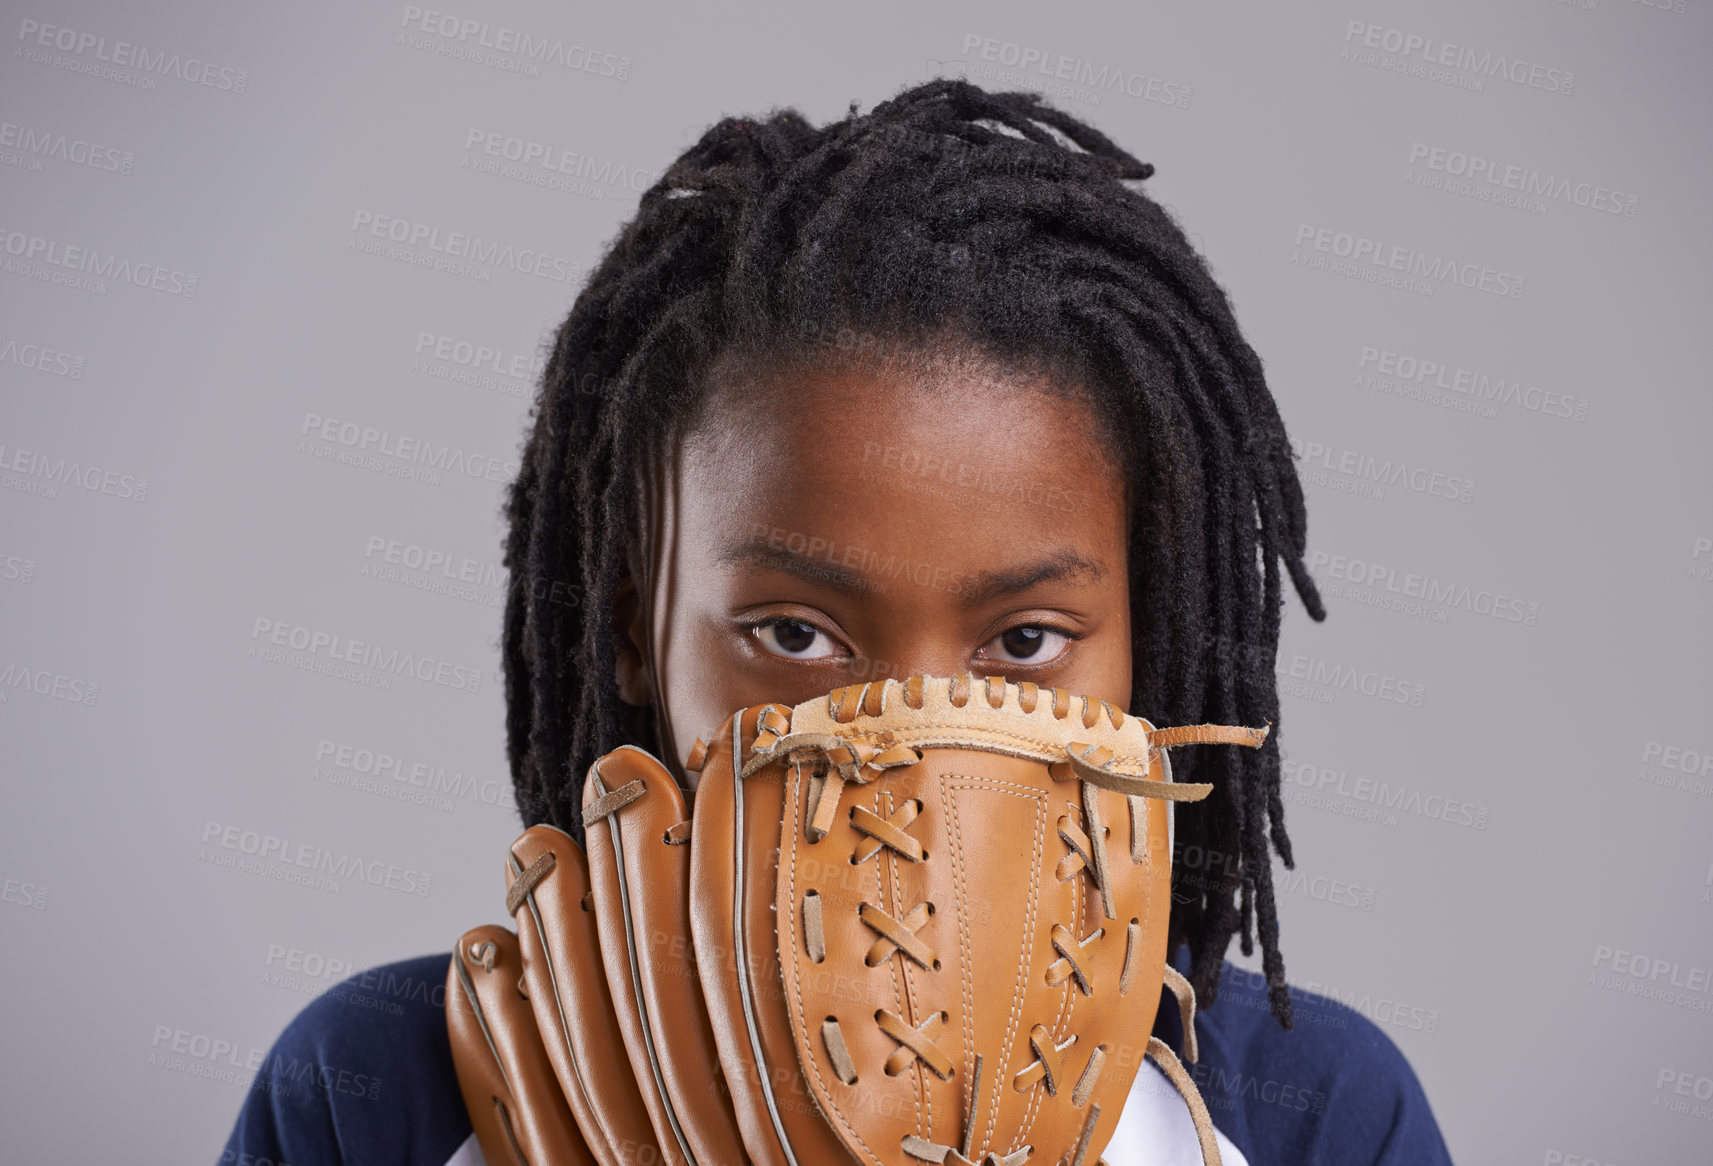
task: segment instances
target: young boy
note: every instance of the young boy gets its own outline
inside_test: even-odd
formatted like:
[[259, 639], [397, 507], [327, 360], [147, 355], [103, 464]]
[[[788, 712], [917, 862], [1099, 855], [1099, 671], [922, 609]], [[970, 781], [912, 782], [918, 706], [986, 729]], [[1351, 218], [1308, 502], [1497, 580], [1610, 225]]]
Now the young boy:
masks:
[[[1295, 998], [1318, 1023], [1293, 1028], [1271, 882], [1272, 852], [1291, 863], [1280, 796], [1279, 709], [1273, 671], [1283, 602], [1281, 561], [1312, 617], [1325, 615], [1303, 563], [1307, 518], [1281, 418], [1226, 298], [1175, 222], [1136, 187], [1154, 171], [1092, 128], [1030, 96], [941, 79], [818, 130], [792, 110], [716, 124], [646, 195], [559, 330], [510, 504], [504, 639], [510, 763], [524, 817], [581, 835], [581, 778], [595, 758], [626, 742], [651, 749], [679, 773], [692, 743], [737, 708], [769, 701], [790, 705], [859, 679], [973, 671], [1088, 693], [1161, 724], [1274, 724], [1263, 749], [1186, 751], [1176, 779], [1214, 783], [1212, 796], [1178, 812], [1169, 948], [1200, 998], [1198, 1082], [1230, 1163], [1429, 1163], [1449, 1160], [1425, 1097], [1401, 1054], [1371, 1023], [1325, 999]], [[225, 1161], [472, 1163], [480, 1160], [452, 1069], [441, 996], [405, 1001], [403, 1016], [366, 1006], [363, 978], [307, 1007], [282, 1036], [234, 1129]], [[1105, 1161], [1112, 1165], [1200, 1160], [1187, 1113], [1145, 1064]], [[313, 1061], [386, 1080], [385, 1097], [265, 1088], [272, 1066]], [[444, 984], [448, 956], [441, 954], [370, 972], [366, 982]], [[1248, 954], [1259, 935], [1264, 977], [1220, 973], [1233, 935]], [[1181, 1050], [1176, 1009], [1161, 1008], [1156, 1035]]]

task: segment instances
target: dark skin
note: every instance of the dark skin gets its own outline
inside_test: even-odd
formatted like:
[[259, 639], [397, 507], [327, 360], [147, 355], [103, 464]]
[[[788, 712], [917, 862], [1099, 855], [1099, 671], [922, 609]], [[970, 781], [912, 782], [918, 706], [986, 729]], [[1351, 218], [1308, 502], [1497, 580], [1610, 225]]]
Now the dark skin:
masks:
[[623, 585], [613, 611], [620, 642], [616, 671], [622, 699], [641, 706], [654, 700], [654, 666], [669, 715], [673, 761], [682, 763], [697, 736], [707, 739], [734, 710], [766, 702], [794, 705], [845, 684], [918, 674], [945, 676], [965, 671], [1064, 688], [1129, 708], [1132, 651], [1123, 477], [1087, 406], [986, 365], [963, 362], [950, 367], [804, 371], [729, 377], [667, 462], [656, 536], [653, 666], [636, 585]]

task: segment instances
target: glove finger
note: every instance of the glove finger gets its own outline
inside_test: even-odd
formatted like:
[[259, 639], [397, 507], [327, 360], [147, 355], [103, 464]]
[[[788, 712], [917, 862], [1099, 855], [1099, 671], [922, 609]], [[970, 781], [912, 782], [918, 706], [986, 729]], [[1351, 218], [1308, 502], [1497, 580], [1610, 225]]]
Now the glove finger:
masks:
[[646, 751], [626, 745], [603, 756], [589, 769], [583, 799], [590, 879], [607, 978], [636, 1079], [667, 1160], [714, 1165], [745, 1160], [696, 972], [689, 920], [686, 814], [683, 798], [670, 772]]
[[538, 1030], [582, 1135], [603, 1166], [659, 1161], [659, 1145], [624, 1051], [624, 1037], [615, 1015], [601, 958], [595, 915], [585, 901], [589, 891], [588, 867], [583, 851], [568, 834], [548, 824], [527, 829], [511, 846], [507, 865], [508, 905], [513, 907], [523, 959], [524, 975]]
[[455, 1070], [477, 1139], [490, 1166], [596, 1166], [561, 1092], [539, 1036], [531, 1004], [517, 989], [523, 963], [515, 934], [499, 926], [482, 926], [466, 932], [457, 943], [448, 971], [447, 1018]]
[[740, 779], [735, 766], [756, 736], [762, 705], [735, 715], [708, 745], [697, 791], [691, 854], [692, 917], [697, 965], [732, 1102], [749, 1158], [757, 1166], [820, 1166], [854, 1160], [815, 1105], [801, 1076], [778, 962], [775, 897], [784, 790], [776, 772]]

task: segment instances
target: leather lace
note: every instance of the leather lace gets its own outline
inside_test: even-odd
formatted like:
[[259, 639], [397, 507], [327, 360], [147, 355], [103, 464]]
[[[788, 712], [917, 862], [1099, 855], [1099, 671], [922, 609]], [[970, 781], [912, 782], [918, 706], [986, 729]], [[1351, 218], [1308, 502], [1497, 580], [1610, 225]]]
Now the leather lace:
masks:
[[[806, 791], [805, 837], [813, 845], [829, 834], [845, 784], [871, 782], [891, 769], [920, 762], [921, 752], [882, 732], [860, 741], [825, 733], [791, 733], [787, 711], [767, 705], [760, 715], [752, 754], [739, 771], [742, 779], [781, 759], [790, 764]], [[1148, 779], [1114, 770], [1114, 751], [1096, 743], [1072, 742], [1048, 769], [1054, 780], [1079, 782], [1079, 804], [1058, 819], [1058, 836], [1066, 850], [1053, 869], [1059, 882], [1085, 878], [1100, 893], [1105, 919], [1116, 923], [1107, 849], [1110, 828], [1101, 821], [1096, 791], [1106, 789], [1128, 796], [1187, 803], [1207, 797], [1213, 786]], [[1029, 1029], [1031, 1060], [1011, 1076], [1015, 1092], [1043, 1088], [1052, 1096], [1068, 1086], [1074, 1106], [1090, 1106], [1067, 1166], [1082, 1166], [1101, 1111], [1090, 1101], [1106, 1060], [1107, 1046], [1099, 1045], [1081, 1057], [1074, 1034], [1058, 1041], [1045, 1025]], [[936, 951], [918, 934], [935, 912], [934, 903], [923, 900], [896, 917], [879, 905], [865, 901], [857, 905], [859, 920], [877, 936], [864, 958], [870, 968], [896, 957], [933, 970], [942, 966]], [[949, 1014], [938, 1010], [914, 1025], [895, 1011], [876, 1009], [873, 1023], [898, 1046], [884, 1064], [893, 1076], [919, 1061], [944, 1081], [955, 1075], [955, 1064], [938, 1041]], [[847, 820], [859, 836], [849, 860], [857, 865], [887, 849], [900, 861], [921, 862], [927, 857], [921, 841], [910, 832], [923, 807], [912, 797], [884, 817], [863, 806], [851, 806]], [[970, 1158], [982, 1081], [982, 1056], [975, 1057], [962, 1146], [944, 1145], [916, 1135], [904, 1136], [900, 1148], [918, 1161], [955, 1166], [1023, 1166], [1035, 1149], [1027, 1144], [1003, 1156], [990, 1151], [978, 1162]], [[1056, 923], [1049, 934], [1057, 958], [1045, 971], [1048, 986], [1072, 983], [1086, 996], [1098, 990], [1085, 951], [1115, 933], [1102, 924], [1083, 937]], [[1170, 1047], [1151, 1035], [1147, 1051], [1184, 1098], [1190, 1110], [1205, 1164], [1218, 1166], [1220, 1158], [1210, 1116], [1192, 1079]], [[1199, 724], [1151, 732], [1149, 752], [1187, 743], [1259, 744], [1267, 730]], [[835, 1075], [847, 1085], [857, 1082], [857, 1070], [838, 1018], [828, 1016], [821, 1026], [822, 1041]], [[1162, 983], [1176, 996], [1182, 1018], [1186, 1059], [1195, 1064], [1194, 993], [1187, 980], [1167, 963]], [[824, 905], [818, 892], [809, 890], [802, 901], [805, 946], [812, 963], [826, 959]], [[881, 686], [856, 686], [837, 695], [842, 720], [881, 713]], [[1115, 990], [1127, 993], [1135, 976], [1140, 927], [1133, 918], [1125, 928], [1125, 957]], [[1026, 713], [1045, 694], [1059, 718], [1068, 714], [1071, 697], [1059, 690], [1023, 685]], [[1118, 726], [1123, 715], [1108, 704], [1084, 702], [1084, 726], [1092, 729], [1103, 714]], [[960, 705], [982, 691], [965, 676], [951, 680], [953, 704]], [[922, 679], [913, 677], [902, 688], [906, 704], [920, 708]], [[986, 696], [996, 709], [1003, 697], [1003, 684], [988, 678]]]

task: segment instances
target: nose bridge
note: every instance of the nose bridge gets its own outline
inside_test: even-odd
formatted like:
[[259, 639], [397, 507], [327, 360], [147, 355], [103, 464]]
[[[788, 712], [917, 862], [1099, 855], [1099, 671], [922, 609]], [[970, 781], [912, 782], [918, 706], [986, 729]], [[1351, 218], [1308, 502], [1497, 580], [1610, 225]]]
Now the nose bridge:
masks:
[[982, 645], [966, 642], [980, 631], [969, 626], [947, 572], [938, 587], [933, 573], [900, 570], [885, 579], [881, 593], [850, 629], [855, 635], [858, 658], [851, 669], [856, 680], [904, 679], [912, 675], [949, 676], [969, 670], [971, 654]]
[[917, 635], [906, 629], [899, 633], [882, 638], [870, 650], [872, 654], [857, 660], [854, 670], [861, 681], [877, 681], [892, 678], [901, 680], [914, 675], [948, 677], [970, 670], [970, 654], [977, 645], [966, 645], [957, 641], [951, 633], [943, 631], [929, 635]]

